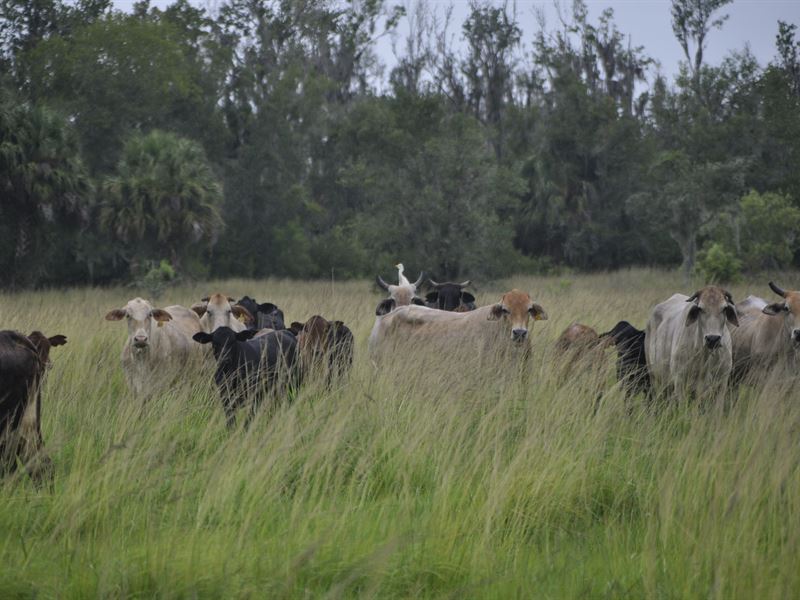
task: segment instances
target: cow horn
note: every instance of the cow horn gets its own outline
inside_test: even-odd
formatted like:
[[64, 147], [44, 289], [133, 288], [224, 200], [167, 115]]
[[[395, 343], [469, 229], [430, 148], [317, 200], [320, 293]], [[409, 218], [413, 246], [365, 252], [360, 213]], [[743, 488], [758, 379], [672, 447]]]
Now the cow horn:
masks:
[[463, 288], [468, 286], [471, 284], [471, 280], [467, 280], [459, 284], [458, 285]]
[[439, 288], [442, 284], [439, 283], [431, 279], [428, 280], [430, 285], [435, 288]]
[[689, 302], [693, 302], [697, 300], [700, 294], [700, 292], [698, 291], [696, 292], [686, 300], [687, 304]]
[[376, 277], [376, 283], [383, 289], [387, 291], [389, 290], [389, 284], [387, 284], [379, 275], [377, 276]]
[[420, 286], [424, 279], [424, 272], [420, 272], [419, 276], [415, 283], [413, 284], [415, 288]]
[[780, 296], [785, 298], [786, 296], [786, 292], [775, 284], [774, 282], [770, 281], [769, 286], [773, 292]]

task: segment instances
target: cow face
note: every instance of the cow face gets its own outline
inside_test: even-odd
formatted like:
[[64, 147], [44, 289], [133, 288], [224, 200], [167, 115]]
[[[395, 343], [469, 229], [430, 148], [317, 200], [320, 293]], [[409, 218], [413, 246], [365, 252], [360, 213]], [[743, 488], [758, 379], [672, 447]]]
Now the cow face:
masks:
[[200, 317], [203, 330], [207, 332], [212, 332], [221, 327], [228, 327], [236, 331], [241, 331], [244, 327], [242, 321], [253, 322], [253, 317], [247, 309], [235, 303], [235, 299], [216, 293], [196, 304], [192, 305], [191, 309]]
[[227, 353], [227, 350], [238, 342], [246, 341], [252, 338], [256, 332], [252, 330], [235, 331], [229, 327], [221, 326], [213, 331], [212, 333], [202, 332], [195, 333], [191, 338], [195, 341], [202, 344], [211, 343], [215, 358], [219, 361], [223, 361]]
[[281, 330], [285, 329], [284, 312], [272, 303], [263, 303], [258, 306], [258, 312], [256, 316], [257, 327], [260, 329], [267, 328], [277, 330]]
[[540, 305], [532, 302], [529, 294], [514, 289], [503, 296], [500, 302], [492, 306], [488, 318], [490, 320], [502, 320], [509, 326], [512, 340], [516, 343], [523, 343], [528, 337], [528, 322], [531, 317], [535, 320], [547, 320], [547, 314]]
[[739, 326], [736, 310], [730, 293], [716, 286], [707, 286], [694, 294], [685, 301], [692, 304], [687, 314], [685, 325], [689, 326], [697, 324], [703, 339], [703, 344], [707, 350], [712, 351], [721, 347], [727, 324]]
[[475, 301], [475, 297], [462, 289], [472, 283], [468, 280], [461, 283], [438, 283], [432, 280], [429, 280], [434, 289], [426, 295], [426, 301], [430, 307], [448, 311], [455, 311], [464, 306]]
[[786, 291], [777, 286], [774, 282], [769, 282], [770, 287], [775, 293], [784, 298], [783, 302], [778, 302], [769, 304], [762, 309], [762, 313], [772, 316], [784, 318], [784, 330], [788, 332], [789, 338], [789, 342], [796, 351], [800, 351], [800, 292], [796, 291]]
[[154, 308], [147, 301], [140, 298], [135, 298], [127, 303], [125, 307], [110, 311], [104, 318], [110, 321], [119, 321], [126, 317], [128, 325], [129, 340], [131, 347], [136, 353], [143, 352], [148, 349], [154, 327], [160, 327], [164, 323], [172, 319], [171, 315], [162, 309]]

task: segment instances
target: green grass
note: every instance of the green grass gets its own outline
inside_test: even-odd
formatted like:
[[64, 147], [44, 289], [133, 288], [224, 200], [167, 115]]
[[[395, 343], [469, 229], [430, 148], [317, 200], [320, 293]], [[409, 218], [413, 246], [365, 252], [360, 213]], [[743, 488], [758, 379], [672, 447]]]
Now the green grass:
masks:
[[[574, 319], [605, 331], [623, 317], [642, 327], [651, 306], [678, 290], [691, 293], [672, 273], [640, 270], [601, 275], [516, 279], [481, 289], [477, 301], [487, 305], [513, 286], [530, 291], [551, 317], [533, 328], [534, 355], [523, 378], [500, 357], [475, 363], [463, 347], [452, 364], [421, 349], [385, 360], [376, 371], [365, 356], [377, 296], [365, 282], [228, 281], [171, 289], [162, 305], [191, 302], [211, 291], [251, 295], [284, 307], [288, 322], [318, 313], [350, 323], [357, 338], [357, 359], [349, 382], [330, 392], [309, 384], [271, 419], [256, 419], [248, 430], [227, 431], [210, 374], [182, 373], [180, 383], [141, 407], [127, 392], [118, 362], [126, 326], [104, 321], [102, 316], [134, 295], [129, 289], [82, 289], [0, 295], [0, 327], [67, 334], [69, 345], [54, 349], [43, 402], [43, 434], [55, 467], [53, 487], [38, 488], [25, 477], [11, 477], [0, 483], [0, 597], [236, 597], [725, 598], [790, 598], [800, 591], [800, 397], [792, 380], [743, 389], [729, 411], [682, 406], [652, 414], [637, 400], [629, 412], [614, 378], [611, 352], [604, 362], [571, 366], [552, 354], [553, 340]], [[734, 298], [769, 293], [761, 280], [733, 286]]]

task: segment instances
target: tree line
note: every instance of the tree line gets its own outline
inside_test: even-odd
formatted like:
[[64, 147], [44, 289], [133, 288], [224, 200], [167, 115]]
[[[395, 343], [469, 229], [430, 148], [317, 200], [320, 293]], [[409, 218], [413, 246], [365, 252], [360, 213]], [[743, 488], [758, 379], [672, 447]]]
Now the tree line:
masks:
[[[610, 269], [635, 265], [681, 266], [687, 274], [700, 267], [714, 274], [800, 265], [800, 49], [794, 24], [776, 23], [776, 58], [762, 66], [746, 48], [733, 51], [718, 65], [709, 65], [703, 53], [709, 36], [724, 25], [727, 0], [672, 0], [672, 27], [686, 58], [672, 81], [659, 72], [656, 60], [616, 26], [611, 9], [592, 22], [584, 0], [576, 0], [556, 25], [541, 22], [539, 31], [524, 35], [513, 5], [474, 1], [463, 24], [423, 2], [394, 7], [382, 1], [226, 0], [212, 13], [182, 0], [160, 9], [141, 1], [129, 13], [114, 9], [110, 0], [1, 0], [0, 19], [0, 281], [5, 287], [101, 283], [141, 277], [159, 263], [188, 276], [358, 277], [380, 272], [399, 260], [441, 278], [500, 277], [515, 272]], [[390, 69], [377, 57], [376, 43], [391, 35], [396, 59]]]

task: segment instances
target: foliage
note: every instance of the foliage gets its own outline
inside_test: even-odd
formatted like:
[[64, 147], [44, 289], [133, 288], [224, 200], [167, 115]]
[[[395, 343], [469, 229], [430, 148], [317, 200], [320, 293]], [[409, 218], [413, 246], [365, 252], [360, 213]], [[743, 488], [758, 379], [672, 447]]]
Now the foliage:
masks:
[[742, 261], [737, 258], [733, 252], [726, 250], [722, 244], [714, 242], [708, 248], [700, 252], [698, 258], [697, 269], [705, 281], [712, 283], [734, 283], [740, 280], [741, 274]]
[[787, 197], [772, 193], [760, 194], [754, 190], [741, 199], [741, 229], [740, 233], [742, 253], [747, 268], [752, 271], [764, 269], [784, 269], [791, 265], [795, 253], [800, 247], [800, 240], [797, 233], [800, 228], [800, 208], [794, 206]]
[[167, 253], [172, 264], [180, 269], [186, 257], [197, 252], [202, 243], [209, 247], [214, 243], [223, 224], [220, 214], [222, 199], [221, 187], [200, 146], [196, 143], [165, 132], [154, 131], [146, 135], [134, 135], [125, 145], [116, 175], [105, 179], [102, 186], [102, 200], [100, 210], [100, 227], [109, 235], [118, 240], [119, 251], [126, 261], [134, 265], [162, 250]]
[[142, 269], [143, 275], [135, 281], [136, 285], [145, 289], [147, 293], [147, 297], [156, 300], [160, 299], [164, 291], [170, 286], [175, 284], [178, 278], [175, 270], [166, 259], [162, 259], [158, 262], [154, 261], [149, 261], [139, 267]]

